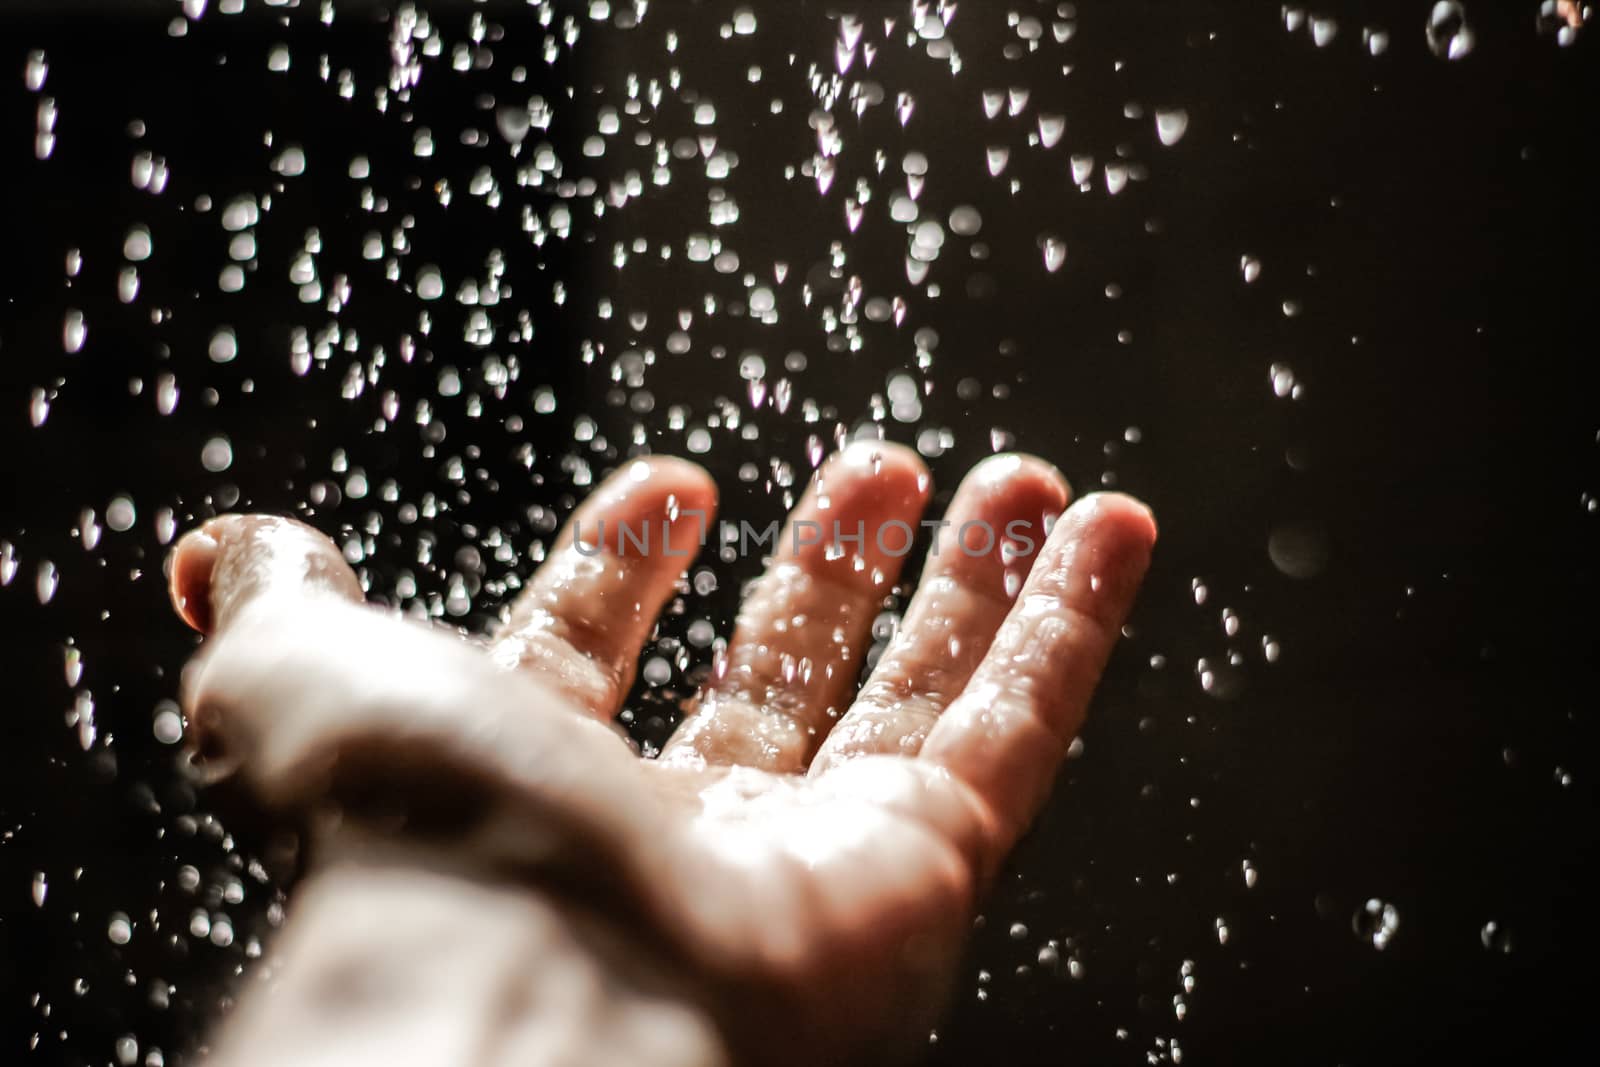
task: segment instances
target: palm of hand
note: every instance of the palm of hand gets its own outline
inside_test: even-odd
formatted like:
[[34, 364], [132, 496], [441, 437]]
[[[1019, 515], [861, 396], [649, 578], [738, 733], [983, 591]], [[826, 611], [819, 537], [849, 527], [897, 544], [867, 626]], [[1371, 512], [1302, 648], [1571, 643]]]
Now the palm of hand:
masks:
[[[483, 848], [535, 852], [619, 886], [715, 1001], [735, 1046], [789, 1047], [809, 1061], [903, 1051], [932, 1023], [947, 991], [978, 892], [1032, 816], [1079, 721], [1143, 572], [1155, 531], [1146, 510], [1126, 498], [1098, 495], [1077, 503], [1046, 539], [1042, 528], [1067, 508], [1068, 488], [1052, 467], [1025, 457], [995, 458], [964, 480], [947, 514], [959, 534], [944, 537], [898, 632], [852, 705], [866, 634], [898, 572], [902, 536], [873, 532], [891, 524], [915, 525], [928, 497], [928, 476], [913, 453], [884, 444], [856, 445], [830, 460], [792, 515], [767, 575], [756, 585], [697, 705], [658, 760], [638, 760], [608, 725], [629, 685], [632, 664], [714, 507], [714, 490], [701, 470], [677, 461], [638, 461], [603, 485], [580, 509], [490, 645], [487, 655], [321, 595], [360, 601], [359, 585], [330, 542], [286, 521], [230, 516], [180, 544], [173, 568], [174, 597], [190, 623], [216, 636], [185, 688], [201, 741], [221, 739], [265, 797], [310, 805], [331, 783], [306, 769], [337, 764], [405, 790], [404, 769], [427, 759], [459, 767], [511, 800]], [[792, 534], [807, 525], [868, 534], [844, 554]], [[654, 554], [617, 536], [622, 523], [660, 534]], [[533, 825], [562, 828], [530, 845]]]

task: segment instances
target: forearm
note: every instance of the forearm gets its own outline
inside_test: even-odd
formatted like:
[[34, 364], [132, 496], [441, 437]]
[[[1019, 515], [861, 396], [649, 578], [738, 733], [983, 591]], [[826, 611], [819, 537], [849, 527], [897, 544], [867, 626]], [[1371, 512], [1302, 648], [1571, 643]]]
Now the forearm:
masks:
[[374, 843], [309, 877], [295, 898], [290, 922], [273, 955], [271, 977], [249, 992], [219, 1038], [217, 1063], [225, 1067], [407, 1067], [525, 1067], [658, 1064], [667, 1067], [717, 1067], [731, 1062], [721, 1035], [698, 1003], [686, 978], [617, 925], [547, 893], [443, 868], [436, 857], [400, 846]]

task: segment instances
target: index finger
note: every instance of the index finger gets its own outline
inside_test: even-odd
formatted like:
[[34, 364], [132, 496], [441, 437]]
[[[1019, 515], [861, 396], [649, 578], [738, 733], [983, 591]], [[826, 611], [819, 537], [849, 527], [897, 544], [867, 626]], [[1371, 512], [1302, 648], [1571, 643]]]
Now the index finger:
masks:
[[1096, 493], [1081, 500], [1061, 515], [1012, 608], [967, 687], [936, 722], [919, 757], [940, 764], [972, 790], [982, 805], [989, 827], [983, 864], [992, 869], [1031, 821], [1047, 795], [1066, 748], [1082, 723], [1088, 704], [1145, 573], [1156, 536], [1155, 520], [1142, 504], [1121, 494]]

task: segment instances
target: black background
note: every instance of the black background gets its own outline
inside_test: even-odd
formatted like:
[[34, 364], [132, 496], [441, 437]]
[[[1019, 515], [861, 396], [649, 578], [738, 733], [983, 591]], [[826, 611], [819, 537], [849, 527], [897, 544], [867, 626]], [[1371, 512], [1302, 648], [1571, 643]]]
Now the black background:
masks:
[[[345, 542], [356, 536], [374, 597], [483, 629], [587, 483], [632, 451], [686, 452], [685, 430], [722, 413], [706, 455], [730, 516], [774, 518], [839, 427], [913, 442], [931, 426], [954, 440], [929, 462], [944, 493], [1004, 434], [1061, 465], [1081, 491], [1113, 482], [1154, 505], [1163, 536], [1144, 595], [1055, 800], [988, 907], [934, 1062], [1143, 1063], [1247, 1063], [1554, 1062], [1585, 1050], [1593, 935], [1596, 405], [1595, 29], [1565, 49], [1535, 30], [1536, 3], [1468, 4], [1476, 47], [1456, 62], [1432, 55], [1423, 34], [1431, 3], [1329, 3], [1339, 33], [1321, 49], [1274, 4], [1080, 3], [1067, 21], [1050, 5], [961, 3], [949, 31], [963, 69], [905, 44], [906, 5], [865, 4], [864, 39], [881, 50], [845, 76], [878, 81], [888, 98], [858, 118], [840, 101], [838, 173], [825, 196], [799, 169], [816, 150], [808, 66], [831, 73], [839, 23], [827, 4], [767, 5], [754, 35], [723, 34], [737, 5], [656, 0], [633, 30], [563, 6], [547, 31], [523, 4], [436, 5], [430, 18], [445, 43], [408, 99], [372, 104], [390, 74], [390, 10], [376, 3], [270, 9], [253, 0], [241, 16], [211, 11], [174, 39], [175, 3], [17, 4], [0, 7], [0, 450], [7, 489], [0, 527], [18, 570], [0, 594], [8, 691], [0, 750], [0, 1062], [110, 1063], [124, 1034], [179, 1064], [232, 993], [251, 938], [269, 938], [278, 888], [246, 869], [258, 839], [231, 840], [150, 726], [194, 642], [165, 608], [156, 512], [172, 507], [180, 528], [232, 506], [297, 513]], [[928, 157], [924, 219], [973, 203], [985, 221], [976, 239], [950, 234], [931, 272], [939, 297], [905, 279], [905, 229], [886, 210], [911, 149]], [[676, 603], [653, 650], [671, 654], [691, 617], [727, 625], [755, 560], [698, 564], [721, 581]], [[224, 203], [270, 193], [244, 291], [219, 293]], [[512, 293], [489, 311], [495, 342], [467, 344], [455, 287], [500, 248]], [[669, 184], [651, 185], [656, 150], [631, 144], [636, 128], [665, 143], [710, 132], [738, 161], [725, 180], [674, 157]], [[669, 685], [634, 694], [636, 736], [659, 742], [707, 653], [685, 648]], [[603, 158], [580, 154], [600, 109], [678, 68], [648, 126], [625, 114]], [[905, 324], [861, 320], [856, 350], [821, 318], [857, 276], [867, 297], [906, 298]], [[301, 302], [286, 272], [314, 226], [325, 299], [338, 273], [353, 287], [343, 312]], [[512, 157], [494, 112], [540, 92], [555, 120]], [[1266, 548], [1273, 529], [1298, 531], [1327, 561], [1303, 580], [1275, 568]], [[124, 234], [138, 221], [155, 239], [133, 304], [116, 299]], [[367, 231], [388, 235], [408, 214], [410, 246], [394, 284], [359, 253]], [[792, 382], [789, 411], [752, 410], [741, 356]], [[138, 523], [84, 548], [81, 515], [125, 493]], [[916, 425], [873, 413], [897, 371], [926, 388]], [[293, 330], [357, 337], [299, 376], [290, 367]], [[547, 138], [570, 185], [518, 186], [517, 170]], [[684, 259], [689, 233], [715, 234], [741, 258], [733, 274]], [[573, 235], [532, 244], [520, 218], [569, 204]], [[447, 279], [424, 336], [412, 284], [423, 262]], [[1369, 898], [1393, 905], [1400, 924], [1381, 952], [1360, 925]], [[1028, 87], [1023, 117], [983, 118], [981, 89]], [[604, 194], [631, 169], [645, 195], [596, 217], [586, 177]], [[159, 196], [129, 183], [139, 151], [163, 157], [171, 178]], [[1049, 151], [1025, 143], [1037, 111], [1067, 116], [1064, 143]], [[777, 294], [778, 324], [746, 315], [746, 272]], [[98, 735], [87, 752], [62, 714], [91, 691]], [[39, 97], [56, 101], [56, 144], [48, 160], [33, 152]], [[1186, 108], [1189, 131], [1171, 148], [1155, 139], [1154, 108]], [[547, 66], [540, 44], [571, 12], [582, 32]], [[487, 25], [469, 73], [449, 68], [478, 11]], [[1102, 169], [1119, 151], [1144, 177], [1111, 196]], [[239, 336], [239, 359], [212, 364], [206, 342], [224, 322]], [[346, 399], [340, 383], [382, 347], [378, 381]], [[232, 440], [232, 467], [208, 474], [198, 457], [215, 434]], [[189, 932], [196, 909], [233, 924], [228, 946]], [[1066, 266], [1047, 274], [1036, 241], [1046, 231], [1066, 238]], [[268, 164], [290, 142], [304, 148], [306, 173], [282, 178]], [[82, 353], [61, 351], [66, 308], [90, 325]], [[873, 195], [853, 235], [842, 207], [861, 177]], [[709, 225], [711, 188], [738, 199], [738, 222]], [[152, 396], [164, 372], [181, 388], [176, 413], [159, 416]], [[1044, 21], [1036, 52], [1008, 24], [1009, 10]], [[1095, 155], [1089, 192], [1066, 177], [1070, 153]], [[1267, 368], [1288, 364], [1304, 394], [1276, 397]], [[497, 209], [468, 190], [484, 166], [501, 186]], [[686, 353], [666, 348], [684, 308], [696, 310]], [[22, 85], [31, 49], [50, 62], [39, 93]], [[61, 584], [41, 605], [34, 577], [47, 560]], [[986, 146], [1012, 146], [1000, 179], [985, 171]], [[1051, 938], [1082, 973], [1037, 962]], [[1362, 26], [1387, 29], [1389, 50], [1368, 55]], [[114, 911], [134, 923], [126, 946], [106, 937]], [[616, 268], [612, 250], [639, 237], [648, 249]], [[290, 45], [290, 71], [267, 71], [275, 43]], [[412, 155], [416, 127], [432, 130], [434, 155]], [[892, 113], [898, 91], [917, 101], [904, 127]], [[459, 371], [460, 394], [437, 395], [445, 367]], [[36, 389], [51, 400], [42, 426], [28, 417]], [[69, 646], [83, 657], [76, 687], [63, 676]], [[370, 179], [347, 177], [353, 155], [371, 159]], [[375, 433], [389, 389], [399, 416]], [[506, 336], [526, 308], [533, 339]], [[1186, 960], [1195, 984], [1174, 1013]]]

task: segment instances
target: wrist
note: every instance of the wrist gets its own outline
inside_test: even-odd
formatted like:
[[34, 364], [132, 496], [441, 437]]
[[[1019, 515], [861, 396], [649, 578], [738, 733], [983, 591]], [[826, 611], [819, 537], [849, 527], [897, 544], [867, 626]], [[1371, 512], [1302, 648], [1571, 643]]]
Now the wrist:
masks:
[[412, 1063], [443, 1067], [659, 1064], [668, 1067], [721, 1067], [731, 1062], [725, 1039], [703, 1006], [690, 976], [621, 926], [553, 893], [445, 867], [439, 857], [409, 846], [364, 841], [308, 877], [296, 894], [289, 924], [273, 952], [271, 977], [244, 1000], [219, 1040], [220, 1063], [233, 1067], [291, 1063], [308, 1067], [390, 1067]]

